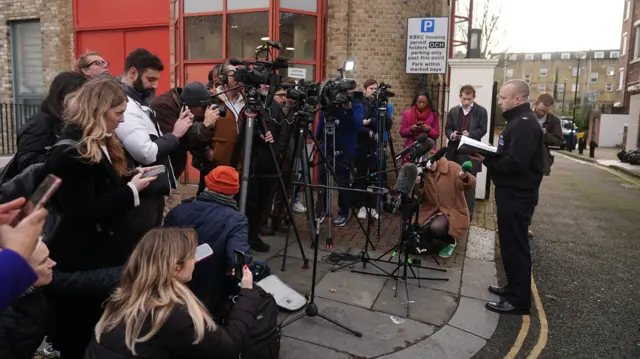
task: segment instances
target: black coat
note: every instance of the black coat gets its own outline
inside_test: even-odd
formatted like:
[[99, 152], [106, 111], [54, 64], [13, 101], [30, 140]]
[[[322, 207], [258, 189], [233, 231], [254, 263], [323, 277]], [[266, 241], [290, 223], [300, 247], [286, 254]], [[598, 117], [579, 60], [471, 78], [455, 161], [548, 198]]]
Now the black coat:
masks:
[[[62, 183], [51, 202], [62, 219], [58, 229], [51, 238], [49, 244], [51, 258], [57, 262], [57, 269], [62, 272], [71, 273], [119, 266], [124, 264], [135, 244], [135, 239], [130, 223], [130, 213], [134, 206], [134, 194], [132, 189], [126, 184], [126, 180], [118, 175], [110, 162], [104, 155], [99, 163], [93, 164], [79, 158], [78, 150], [74, 147], [60, 146], [52, 150], [46, 163], [47, 171], [63, 179]], [[89, 341], [94, 327], [102, 312], [102, 304], [109, 294], [101, 291], [85, 296], [71, 290], [61, 293], [46, 293], [51, 306], [52, 326], [51, 338], [57, 348], [73, 357], [79, 357]], [[68, 138], [80, 141], [82, 131], [78, 128], [67, 128], [61, 132], [61, 139]]]
[[[447, 158], [459, 164], [469, 160], [469, 156], [464, 154], [454, 153], [460, 141], [451, 141], [450, 139], [453, 132], [460, 131], [461, 122], [460, 115], [461, 109], [460, 105], [455, 107], [451, 108], [447, 115], [447, 120], [445, 126], [445, 132], [447, 140], [449, 140], [448, 146], [450, 150], [447, 155]], [[488, 121], [488, 114], [485, 108], [475, 103], [474, 103], [469, 113], [469, 137], [476, 140], [481, 141], [483, 136], [487, 133]], [[472, 172], [474, 175], [483, 170], [480, 162], [471, 160], [473, 167]]]
[[[102, 334], [99, 345], [93, 338], [87, 349], [84, 358], [89, 359], [114, 359], [137, 358], [170, 359], [174, 358], [187, 359], [213, 358], [222, 359], [236, 359], [247, 344], [250, 338], [250, 331], [254, 324], [262, 302], [262, 298], [257, 290], [241, 289], [237, 301], [230, 313], [224, 326], [217, 325], [216, 330], [212, 332], [207, 332], [201, 342], [194, 345], [194, 332], [193, 322], [184, 306], [176, 307], [169, 316], [164, 326], [158, 331], [154, 337], [143, 343], [138, 343], [135, 348], [138, 355], [134, 357], [125, 346], [125, 326], [121, 324], [111, 331]], [[146, 333], [151, 329], [150, 324], [148, 320], [143, 327], [141, 333]]]
[[24, 295], [13, 302], [11, 306], [1, 313], [0, 318], [0, 358], [5, 359], [31, 359], [44, 338], [46, 330], [46, 322], [47, 304], [45, 298], [40, 290], [36, 290], [32, 292]]

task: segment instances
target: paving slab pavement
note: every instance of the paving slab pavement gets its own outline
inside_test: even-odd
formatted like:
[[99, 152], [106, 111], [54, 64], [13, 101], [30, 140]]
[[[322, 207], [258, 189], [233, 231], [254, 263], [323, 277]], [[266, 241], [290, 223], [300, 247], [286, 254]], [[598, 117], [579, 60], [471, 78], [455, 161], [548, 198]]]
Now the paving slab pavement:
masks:
[[[461, 359], [470, 358], [482, 348], [493, 333], [498, 323], [498, 315], [484, 310], [485, 301], [498, 299], [487, 291], [488, 285], [497, 283], [494, 256], [495, 231], [472, 226], [468, 240], [463, 262], [458, 266], [453, 261], [442, 267], [446, 272], [433, 271], [422, 269], [419, 275], [446, 278], [450, 281], [431, 281], [411, 279], [407, 281], [406, 290], [404, 281], [357, 273], [351, 273], [350, 269], [362, 270], [362, 264], [358, 263], [335, 272], [331, 271], [332, 264], [319, 263], [316, 284], [316, 303], [320, 312], [363, 333], [363, 338], [355, 337], [344, 330], [318, 317], [301, 319], [283, 328], [282, 358], [387, 358], [391, 359], [416, 358], [450, 358]], [[264, 239], [274, 247], [269, 253], [257, 255], [269, 263], [273, 273], [304, 295], [310, 291], [311, 269], [303, 270], [297, 243], [293, 240], [289, 245], [286, 271], [280, 271], [284, 250], [284, 239], [280, 237], [268, 237]], [[363, 271], [375, 273], [390, 273], [397, 267], [397, 263], [375, 262], [379, 269], [369, 263]], [[433, 258], [420, 258], [423, 266], [438, 267]], [[303, 240], [303, 247], [310, 261], [313, 254], [307, 240]], [[343, 253], [356, 254], [361, 250], [357, 247], [345, 248], [341, 246]], [[298, 313], [282, 313], [280, 319], [289, 318]], [[325, 257], [329, 252], [321, 248], [319, 258]], [[408, 317], [406, 311], [407, 305], [411, 306]], [[371, 253], [372, 258], [382, 253]]]

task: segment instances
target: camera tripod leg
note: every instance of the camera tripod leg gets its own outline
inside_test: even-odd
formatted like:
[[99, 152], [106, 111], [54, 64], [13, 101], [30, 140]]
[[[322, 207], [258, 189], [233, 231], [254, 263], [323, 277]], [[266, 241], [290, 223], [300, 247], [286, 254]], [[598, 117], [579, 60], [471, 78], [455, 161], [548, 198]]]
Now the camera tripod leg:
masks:
[[354, 335], [360, 338], [363, 334], [360, 332], [350, 328], [349, 327], [338, 322], [324, 315], [325, 314], [318, 313], [317, 316], [337, 326], [338, 326]]

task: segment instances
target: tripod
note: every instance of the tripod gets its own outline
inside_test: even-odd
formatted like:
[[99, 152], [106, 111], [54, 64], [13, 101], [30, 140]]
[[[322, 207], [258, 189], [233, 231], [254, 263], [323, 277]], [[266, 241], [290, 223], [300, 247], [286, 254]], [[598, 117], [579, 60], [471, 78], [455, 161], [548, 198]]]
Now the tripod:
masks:
[[311, 116], [307, 113], [300, 113], [300, 117], [299, 132], [297, 141], [298, 151], [298, 155], [302, 164], [303, 179], [305, 187], [305, 201], [307, 204], [307, 221], [310, 234], [311, 235], [314, 249], [312, 274], [311, 291], [308, 303], [306, 305], [304, 312], [298, 315], [292, 319], [282, 324], [282, 328], [306, 316], [312, 318], [317, 316], [345, 330], [358, 337], [362, 337], [362, 333], [348, 327], [335, 320], [330, 318], [319, 312], [315, 300], [315, 292], [317, 273], [319, 238], [319, 223], [315, 223], [316, 219], [312, 204], [313, 200], [313, 196], [311, 188], [311, 179], [309, 170], [308, 155], [308, 150], [306, 146], [306, 140], [309, 136], [311, 121]]
[[[246, 214], [248, 190], [248, 185], [250, 173], [251, 161], [255, 122], [259, 120], [264, 134], [268, 133], [268, 128], [264, 119], [264, 114], [261, 114], [262, 109], [262, 105], [258, 97], [258, 93], [256, 88], [250, 88], [247, 94], [247, 106], [245, 111], [246, 119], [244, 130], [244, 142], [243, 163], [241, 177], [239, 209]], [[285, 201], [289, 202], [288, 196], [278, 161], [272, 144], [268, 144], [270, 154], [273, 166], [275, 169], [278, 180], [279, 188], [282, 192]], [[303, 261], [303, 269], [307, 269], [309, 265], [300, 237], [296, 224], [291, 220]], [[285, 206], [290, 219], [294, 217], [290, 206]]]

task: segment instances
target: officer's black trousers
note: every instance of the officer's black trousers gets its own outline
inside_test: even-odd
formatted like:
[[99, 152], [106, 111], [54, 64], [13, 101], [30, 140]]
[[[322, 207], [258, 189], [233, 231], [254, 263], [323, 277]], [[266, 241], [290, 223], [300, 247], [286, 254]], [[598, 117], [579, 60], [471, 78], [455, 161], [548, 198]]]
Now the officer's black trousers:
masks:
[[528, 236], [528, 228], [538, 197], [538, 189], [532, 190], [521, 190], [496, 186], [495, 191], [495, 197], [497, 209], [498, 225], [501, 255], [507, 279], [506, 298], [509, 303], [521, 309], [530, 309], [531, 305], [531, 257]]

